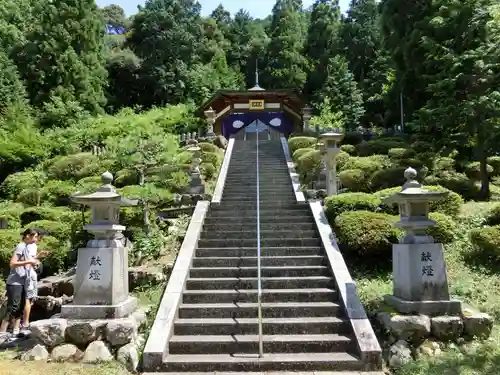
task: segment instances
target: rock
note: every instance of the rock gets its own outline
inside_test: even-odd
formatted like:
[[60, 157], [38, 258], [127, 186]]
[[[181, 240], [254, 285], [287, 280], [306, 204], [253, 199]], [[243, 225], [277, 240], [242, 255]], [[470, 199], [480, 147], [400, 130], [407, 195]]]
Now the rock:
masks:
[[218, 147], [222, 149], [226, 149], [227, 147], [228, 142], [226, 138], [224, 136], [220, 135], [219, 135], [213, 140], [213, 144]]
[[26, 352], [22, 353], [20, 359], [24, 361], [45, 361], [49, 358], [49, 354], [47, 350], [44, 345], [38, 344]]
[[108, 362], [113, 360], [113, 357], [109, 349], [106, 344], [102, 341], [92, 341], [88, 346], [84, 353], [82, 361], [85, 363]]
[[431, 331], [431, 320], [428, 316], [422, 315], [395, 315], [390, 318], [390, 331], [400, 340], [418, 340], [425, 338], [429, 336]]
[[441, 348], [438, 342], [431, 340], [427, 339], [417, 348], [416, 352], [418, 356], [422, 356], [433, 357], [441, 354]]
[[135, 339], [134, 338], [134, 343], [136, 347], [140, 348], [145, 344], [146, 340], [144, 336], [142, 335], [137, 335]]
[[117, 354], [117, 361], [121, 363], [126, 367], [128, 371], [132, 372], [136, 372], [139, 362], [139, 357], [138, 352], [136, 346], [132, 343], [130, 343], [118, 349]]
[[431, 332], [434, 337], [441, 341], [455, 341], [462, 335], [464, 326], [463, 322], [461, 318], [456, 316], [439, 316], [431, 318]]
[[61, 276], [52, 276], [39, 280], [37, 287], [39, 296], [50, 296], [59, 297], [64, 295], [68, 296], [72, 296], [74, 293], [73, 281], [74, 277], [74, 270], [68, 272]]
[[471, 312], [463, 315], [464, 331], [465, 335], [469, 337], [476, 337], [481, 339], [485, 339], [489, 337], [491, 333], [493, 326], [494, 320], [489, 314], [475, 312]]
[[390, 347], [389, 352], [388, 363], [391, 368], [398, 368], [407, 363], [411, 362], [412, 360], [411, 350], [408, 343], [404, 340], [400, 340]]
[[390, 331], [391, 315], [390, 313], [386, 312], [378, 312], [376, 316], [376, 320], [385, 331]]
[[135, 320], [131, 318], [125, 318], [123, 319], [119, 319], [113, 320], [108, 323], [106, 327], [106, 340], [114, 347], [126, 345], [134, 340], [137, 334], [137, 324]]
[[51, 352], [50, 357], [54, 361], [58, 362], [73, 361], [77, 361], [82, 358], [83, 354], [78, 348], [78, 347], [72, 344], [63, 344], [55, 347]]
[[68, 297], [64, 295], [60, 297], [46, 296], [41, 296], [36, 299], [31, 313], [32, 319], [33, 321], [38, 320], [47, 319], [58, 313], [60, 313], [62, 305], [72, 302], [73, 297]]
[[66, 330], [66, 335], [69, 341], [74, 344], [81, 347], [85, 347], [89, 343], [96, 340], [99, 340], [103, 335], [106, 322], [102, 320], [77, 320], [73, 321], [69, 321]]
[[[166, 276], [161, 268], [155, 267], [151, 267], [140, 266], [136, 267], [129, 267], [128, 273], [129, 279], [129, 288], [133, 289], [139, 286], [146, 285], [158, 285], [166, 280]], [[171, 229], [176, 227], [170, 227]]]
[[48, 319], [35, 321], [31, 323], [30, 327], [32, 334], [38, 341], [42, 343], [46, 346], [50, 348], [54, 347], [65, 342], [65, 333], [67, 326], [67, 320], [59, 318], [57, 319]]
[[131, 317], [135, 320], [137, 327], [140, 327], [142, 324], [147, 322], [147, 314], [148, 308], [141, 308], [133, 312]]

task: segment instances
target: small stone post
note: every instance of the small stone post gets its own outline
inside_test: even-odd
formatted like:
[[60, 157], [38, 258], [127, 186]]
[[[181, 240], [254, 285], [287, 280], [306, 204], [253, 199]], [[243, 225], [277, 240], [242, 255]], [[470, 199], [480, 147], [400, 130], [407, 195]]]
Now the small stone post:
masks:
[[193, 157], [192, 161], [191, 170], [189, 174], [190, 180], [189, 187], [188, 185], [187, 192], [190, 194], [205, 194], [205, 187], [201, 177], [201, 172], [200, 174], [199, 166], [201, 163], [201, 151], [200, 147], [196, 144], [195, 144], [190, 147], [186, 150], [193, 153]]
[[407, 181], [401, 191], [385, 199], [383, 203], [390, 204], [398, 203], [400, 219], [395, 226], [404, 230], [406, 234], [399, 244], [393, 244], [393, 295], [385, 295], [385, 301], [399, 312], [409, 314], [442, 315], [458, 315], [461, 311], [461, 301], [451, 300], [448, 287], [446, 267], [444, 257], [443, 245], [439, 243], [434, 243], [434, 239], [425, 233], [426, 229], [437, 224], [428, 217], [429, 209], [429, 202], [443, 199], [448, 194], [444, 192], [434, 192], [423, 189], [421, 184], [416, 181], [417, 173], [415, 169], [409, 167], [404, 174]]
[[102, 186], [95, 192], [90, 194], [75, 194], [70, 198], [76, 203], [91, 207], [92, 215], [91, 223], [84, 226], [86, 230], [94, 235], [94, 239], [89, 241], [86, 247], [78, 249], [78, 257], [74, 282], [74, 303], [62, 306], [61, 314], [63, 318], [80, 319], [107, 319], [127, 317], [137, 308], [137, 302], [135, 298], [129, 295], [128, 274], [128, 249], [124, 244], [122, 233], [126, 227], [119, 224], [119, 214], [121, 206], [132, 206], [137, 205], [137, 201], [126, 200], [118, 194], [112, 185], [113, 177], [108, 171], [101, 175]]
[[307, 106], [302, 109], [303, 128], [303, 132], [307, 132], [309, 129], [309, 122], [312, 117], [312, 108], [308, 106]]
[[206, 133], [207, 138], [214, 138], [215, 136], [214, 130], [214, 126], [216, 119], [216, 112], [210, 107], [209, 109], [204, 112], [206, 118], [207, 124], [207, 135]]
[[336, 158], [340, 151], [340, 143], [344, 137], [344, 134], [335, 132], [329, 132], [321, 135], [320, 138], [322, 142], [322, 149], [323, 161], [327, 169], [327, 192], [328, 196], [332, 195], [336, 195], [338, 193], [337, 188], [338, 184], [337, 183]]

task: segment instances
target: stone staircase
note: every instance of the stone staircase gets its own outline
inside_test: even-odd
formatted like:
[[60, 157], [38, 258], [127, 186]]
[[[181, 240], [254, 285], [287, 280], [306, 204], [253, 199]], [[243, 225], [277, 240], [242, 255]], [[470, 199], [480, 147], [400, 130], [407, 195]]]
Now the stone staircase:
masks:
[[264, 357], [258, 358], [259, 341], [257, 311], [257, 269], [256, 140], [236, 140], [225, 183], [221, 204], [211, 206], [203, 222], [203, 227], [182, 294], [182, 298], [173, 322], [173, 332], [160, 370], [171, 372], [302, 371], [362, 371], [369, 368], [358, 356], [356, 339], [339, 299], [322, 242], [309, 206], [296, 201], [280, 141], [259, 141], [260, 183], [260, 216], [263, 335]]

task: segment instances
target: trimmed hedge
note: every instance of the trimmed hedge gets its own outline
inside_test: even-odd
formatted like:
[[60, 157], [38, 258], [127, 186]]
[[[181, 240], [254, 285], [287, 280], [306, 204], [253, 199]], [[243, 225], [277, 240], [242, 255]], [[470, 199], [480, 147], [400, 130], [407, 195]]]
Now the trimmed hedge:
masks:
[[352, 156], [356, 156], [357, 154], [357, 150], [355, 146], [350, 144], [345, 144], [340, 147], [340, 150], [347, 153]]
[[353, 145], [355, 146], [363, 142], [363, 134], [359, 132], [355, 131], [348, 131], [350, 132], [346, 132], [342, 143], [345, 145]]
[[390, 259], [392, 252], [392, 244], [397, 243], [402, 232], [392, 226], [397, 221], [397, 217], [382, 213], [365, 211], [352, 211], [343, 213], [336, 218], [334, 224], [334, 229], [337, 239], [339, 247], [343, 253], [361, 256], [369, 256], [384, 257], [381, 259]]
[[496, 205], [490, 209], [486, 215], [486, 223], [491, 226], [500, 225], [500, 204]]
[[434, 238], [435, 242], [445, 244], [450, 243], [454, 241], [457, 235], [457, 225], [452, 217], [438, 212], [434, 212], [429, 215], [430, 219], [436, 222], [435, 226], [427, 228], [426, 233]]
[[390, 168], [384, 169], [374, 172], [370, 179], [370, 187], [372, 191], [376, 191], [397, 186], [400, 187], [406, 182], [404, 175], [406, 168], [404, 167], [394, 167]]
[[216, 169], [212, 164], [208, 163], [202, 163], [199, 167], [203, 177], [206, 180], [211, 180], [215, 175], [217, 170]]
[[[463, 199], [457, 194], [441, 186], [429, 186], [425, 185], [424, 189], [431, 191], [439, 191], [448, 192], [448, 196], [440, 201], [429, 202], [429, 210], [432, 212], [439, 212], [452, 217], [457, 217], [460, 213], [461, 207], [464, 203]], [[374, 195], [382, 201], [386, 198], [401, 190], [401, 187], [394, 187], [375, 192]], [[398, 208], [396, 204], [388, 205], [382, 203], [380, 208], [383, 212], [394, 215], [398, 214]]]
[[346, 193], [327, 197], [324, 201], [325, 213], [330, 223], [333, 223], [336, 217], [341, 214], [348, 211], [361, 211], [361, 210], [374, 212], [378, 210], [381, 202], [379, 198], [367, 193]]
[[492, 175], [493, 176], [500, 176], [500, 156], [492, 156], [487, 159], [487, 163], [493, 168]]
[[390, 149], [399, 148], [403, 148], [407, 146], [406, 142], [400, 140], [396, 140], [389, 138], [385, 138], [379, 139], [372, 140], [359, 144], [357, 148], [360, 156], [383, 155], [387, 155]]
[[318, 142], [316, 138], [312, 137], [299, 136], [297, 137], [289, 138], [288, 140], [288, 144], [289, 150], [291, 155], [293, 155], [295, 151], [301, 148], [314, 148], [314, 147], [317, 143]]
[[63, 207], [57, 207], [39, 206], [37, 207], [30, 207], [23, 210], [20, 216], [20, 222], [23, 227], [31, 223], [42, 220], [43, 221], [48, 221], [66, 223], [70, 223], [80, 218], [81, 213], [76, 211], [71, 211], [70, 209]]
[[123, 169], [121, 170], [120, 170], [116, 173], [115, 178], [114, 185], [119, 188], [122, 187], [129, 185], [135, 185], [139, 183], [139, 175], [136, 170], [130, 169]]
[[470, 239], [474, 250], [484, 256], [490, 257], [496, 260], [500, 259], [500, 252], [499, 248], [500, 240], [500, 226], [493, 226], [489, 227], [485, 227], [473, 229], [470, 233]]
[[[478, 162], [474, 162], [467, 164], [465, 168], [465, 172], [466, 176], [473, 180], [479, 181], [480, 179], [480, 163]], [[492, 175], [494, 171], [493, 167], [487, 163], [487, 167], [486, 165], [488, 175]]]
[[297, 170], [300, 176], [300, 179], [302, 183], [307, 185], [313, 181], [317, 180], [322, 167], [320, 151], [318, 150], [313, 150], [306, 153], [299, 157], [296, 163]]
[[348, 170], [345, 170], [339, 173], [338, 177], [342, 184], [342, 187], [347, 189], [352, 192], [361, 192], [367, 190], [367, 184], [365, 175], [363, 171], [359, 169], [352, 169]]
[[214, 152], [202, 152], [201, 155], [201, 159], [202, 163], [207, 163], [212, 164], [217, 170], [221, 166], [223, 158], [221, 154]]
[[465, 175], [460, 173], [452, 172], [443, 172], [436, 176], [429, 176], [424, 179], [424, 183], [427, 185], [439, 185], [444, 187], [460, 195], [466, 200], [477, 199], [480, 190], [478, 186]]
[[98, 158], [90, 153], [80, 153], [71, 155], [58, 157], [52, 160], [51, 164], [47, 167], [47, 174], [49, 179], [58, 180], [68, 180], [77, 181], [85, 177], [94, 176], [99, 174], [100, 168]]
[[312, 148], [299, 148], [294, 152], [292, 156], [292, 160], [295, 162], [297, 162], [300, 157], [305, 154], [311, 151], [316, 151]]
[[400, 160], [409, 159], [414, 157], [416, 153], [413, 149], [409, 148], [399, 147], [395, 148], [392, 148], [388, 150], [388, 154], [391, 159]]
[[7, 176], [0, 186], [0, 191], [3, 197], [7, 199], [12, 201], [16, 200], [20, 193], [24, 190], [33, 188], [35, 184], [42, 186], [45, 182], [47, 178], [44, 172], [40, 171], [27, 170], [22, 172], [13, 173]]
[[349, 157], [342, 166], [339, 165], [341, 171], [346, 170], [355, 169], [359, 169], [363, 171], [366, 175], [370, 175], [376, 171], [381, 170], [390, 166], [390, 162], [388, 157], [383, 155], [373, 155], [375, 156], [361, 157]]
[[199, 142], [198, 145], [200, 148], [202, 152], [208, 152], [217, 153], [219, 150], [219, 148], [215, 145], [211, 143], [205, 142]]
[[24, 208], [22, 204], [10, 202], [7, 204], [0, 204], [0, 221], [7, 221], [7, 229], [16, 229], [21, 228], [20, 218]]
[[59, 221], [43, 220], [37, 220], [30, 223], [24, 227], [24, 229], [31, 228], [39, 228], [44, 230], [49, 233], [49, 235], [58, 239], [62, 240], [70, 238], [71, 228], [71, 223], [63, 222]]

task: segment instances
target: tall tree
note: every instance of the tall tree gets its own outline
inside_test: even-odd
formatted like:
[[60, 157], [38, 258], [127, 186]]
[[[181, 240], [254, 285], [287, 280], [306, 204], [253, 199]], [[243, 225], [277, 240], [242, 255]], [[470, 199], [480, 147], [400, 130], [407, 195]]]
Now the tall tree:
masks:
[[306, 71], [307, 67], [307, 61], [303, 54], [303, 48], [305, 40], [305, 36], [303, 18], [301, 13], [302, 7], [302, 1], [298, 0], [277, 0], [273, 8], [272, 22], [270, 28], [270, 41], [264, 61], [264, 71], [262, 77], [263, 84], [266, 89], [277, 88], [288, 88], [301, 89], [306, 81], [307, 75]]
[[46, 105], [58, 105], [65, 102], [71, 102], [92, 113], [100, 113], [105, 102], [104, 89], [106, 82], [106, 71], [104, 67], [103, 45], [104, 26], [94, 0], [53, 0], [49, 2], [36, 2], [33, 12], [35, 21], [26, 37], [27, 41], [21, 52], [17, 56], [17, 60], [22, 77], [28, 82], [28, 96], [31, 102], [35, 106], [47, 109]]
[[186, 99], [187, 76], [191, 66], [198, 62], [198, 51], [201, 39], [200, 14], [200, 4], [194, 0], [147, 0], [145, 5], [133, 19], [128, 45], [142, 61], [141, 78], [143, 89], [141, 97], [141, 104], [147, 107], [155, 105], [163, 105], [167, 103], [180, 103]]
[[228, 37], [229, 29], [231, 25], [232, 21], [230, 12], [225, 9], [222, 4], [219, 4], [217, 8], [211, 13], [210, 18], [214, 19], [219, 29], [226, 38]]

